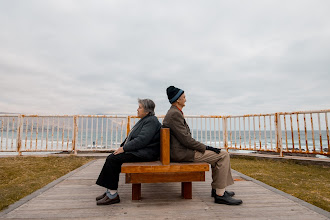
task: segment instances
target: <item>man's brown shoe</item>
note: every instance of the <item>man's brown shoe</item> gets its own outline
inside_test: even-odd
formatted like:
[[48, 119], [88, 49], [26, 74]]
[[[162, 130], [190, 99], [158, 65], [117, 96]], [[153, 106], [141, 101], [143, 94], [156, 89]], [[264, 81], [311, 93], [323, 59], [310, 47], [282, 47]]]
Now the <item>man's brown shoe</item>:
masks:
[[105, 193], [101, 195], [97, 197], [96, 196], [96, 201], [103, 199], [106, 195], [106, 193]]
[[114, 199], [110, 199], [107, 195], [105, 197], [100, 200], [97, 201], [97, 205], [108, 205], [118, 203], [120, 202], [120, 198], [118, 194]]

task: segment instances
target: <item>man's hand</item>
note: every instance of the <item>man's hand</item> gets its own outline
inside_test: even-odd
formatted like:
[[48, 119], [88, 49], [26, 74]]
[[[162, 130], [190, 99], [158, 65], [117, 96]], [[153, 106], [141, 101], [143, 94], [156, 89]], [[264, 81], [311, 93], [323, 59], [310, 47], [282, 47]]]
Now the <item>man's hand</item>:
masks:
[[221, 152], [221, 149], [212, 147], [210, 146], [206, 146], [206, 150], [209, 150], [214, 152], [218, 154]]
[[114, 155], [116, 155], [124, 152], [124, 151], [123, 147], [121, 147], [117, 149], [114, 153]]

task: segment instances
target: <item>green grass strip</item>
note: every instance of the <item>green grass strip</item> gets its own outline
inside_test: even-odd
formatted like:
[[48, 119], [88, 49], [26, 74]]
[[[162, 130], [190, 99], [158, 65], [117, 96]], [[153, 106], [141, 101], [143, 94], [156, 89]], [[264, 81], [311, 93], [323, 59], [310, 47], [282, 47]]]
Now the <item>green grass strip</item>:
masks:
[[330, 212], [330, 168], [325, 166], [313, 165], [306, 165], [298, 164], [293, 161], [278, 161], [266, 159], [260, 159], [252, 157], [247, 157], [243, 158], [231, 158], [231, 168], [260, 181], [289, 194], [325, 210]]

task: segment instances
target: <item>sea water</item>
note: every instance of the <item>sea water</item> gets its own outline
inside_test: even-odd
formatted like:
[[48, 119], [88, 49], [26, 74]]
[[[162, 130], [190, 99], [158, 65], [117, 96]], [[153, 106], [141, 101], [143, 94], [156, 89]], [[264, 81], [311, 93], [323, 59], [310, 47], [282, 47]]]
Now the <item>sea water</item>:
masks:
[[[30, 130], [26, 133], [24, 131], [21, 140], [21, 151], [36, 151], [40, 150], [59, 151], [72, 150], [72, 141], [73, 137], [72, 132], [62, 131], [60, 128], [52, 133], [45, 130], [42, 132], [40, 128], [37, 136], [35, 131], [31, 134]], [[244, 131], [238, 132], [228, 131], [227, 139], [228, 141], [228, 147], [240, 149], [241, 148], [248, 148], [253, 150], [264, 149], [270, 150], [276, 148], [275, 132], [273, 131], [259, 132], [245, 131], [245, 139], [244, 136]], [[101, 132], [89, 131], [80, 133], [78, 131], [77, 142], [77, 149], [102, 149], [106, 150], [117, 149], [124, 140], [126, 134], [126, 130], [112, 130], [112, 133]], [[314, 142], [313, 139], [312, 132], [308, 130], [306, 136], [304, 131], [300, 133], [300, 144], [298, 131], [293, 131], [293, 137], [291, 132], [286, 133], [282, 130], [282, 146], [284, 150], [304, 150], [315, 151], [319, 152], [322, 146], [323, 151], [328, 152], [328, 146], [327, 133], [325, 130], [321, 131], [321, 139], [318, 131], [314, 133]], [[223, 131], [209, 131], [193, 130], [192, 135], [195, 139], [207, 145], [215, 147], [224, 148], [224, 136]], [[17, 131], [9, 131], [7, 135], [5, 131], [0, 138], [0, 147], [1, 151], [17, 151]]]

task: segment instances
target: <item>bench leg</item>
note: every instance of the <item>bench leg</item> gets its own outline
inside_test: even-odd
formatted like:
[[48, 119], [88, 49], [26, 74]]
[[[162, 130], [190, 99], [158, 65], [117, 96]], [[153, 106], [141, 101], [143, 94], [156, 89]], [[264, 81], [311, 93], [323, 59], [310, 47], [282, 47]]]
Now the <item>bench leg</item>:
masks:
[[192, 182], [183, 182], [181, 183], [181, 187], [182, 197], [185, 199], [192, 199]]
[[141, 183], [137, 184], [132, 184], [132, 200], [140, 200], [141, 198]]

